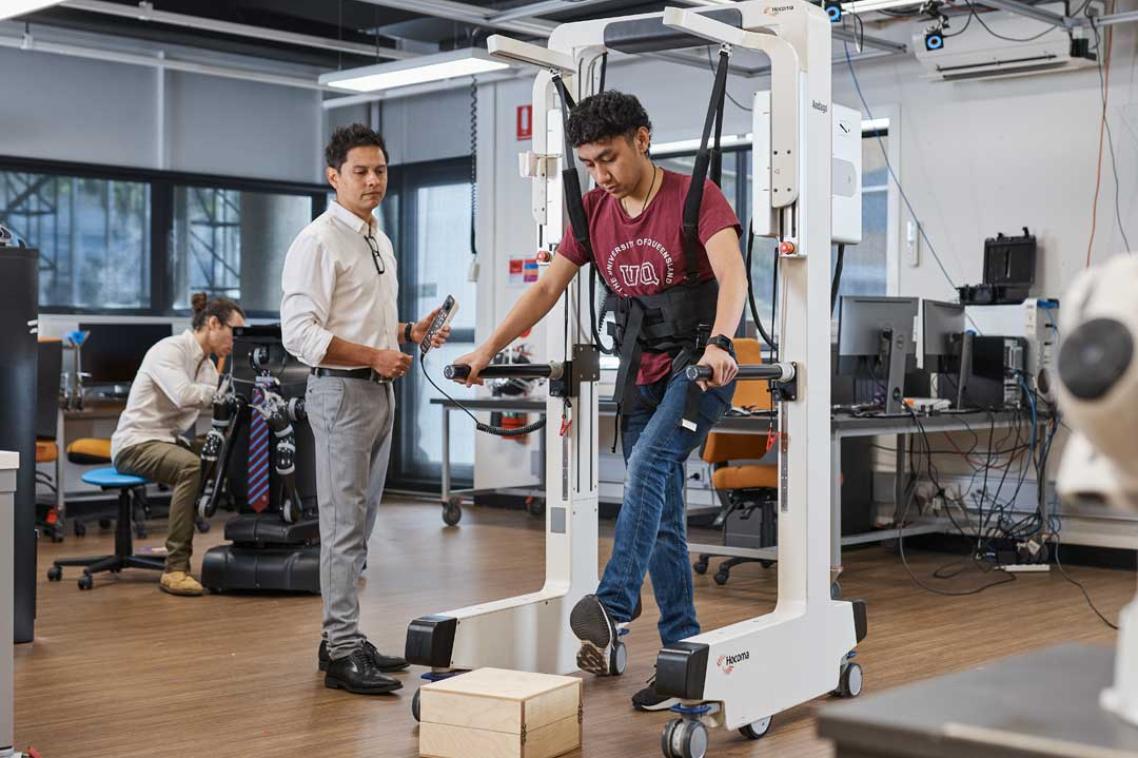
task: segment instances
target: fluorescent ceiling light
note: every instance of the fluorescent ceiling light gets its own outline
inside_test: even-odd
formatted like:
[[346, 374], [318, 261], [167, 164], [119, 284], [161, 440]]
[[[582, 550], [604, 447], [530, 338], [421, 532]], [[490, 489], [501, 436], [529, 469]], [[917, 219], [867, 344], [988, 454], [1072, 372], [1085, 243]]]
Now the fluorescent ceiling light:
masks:
[[357, 92], [372, 92], [461, 77], [467, 77], [508, 68], [509, 64], [492, 58], [483, 50], [473, 48], [417, 57], [399, 61], [328, 73], [319, 77], [319, 84]]
[[922, 4], [922, 0], [854, 0], [851, 2], [842, 3], [842, 10], [847, 13], [851, 13], [855, 14], [877, 12], [912, 6], [920, 7]]
[[2, 0], [0, 3], [0, 19], [10, 18], [20, 16], [47, 7], [58, 4], [62, 0]]

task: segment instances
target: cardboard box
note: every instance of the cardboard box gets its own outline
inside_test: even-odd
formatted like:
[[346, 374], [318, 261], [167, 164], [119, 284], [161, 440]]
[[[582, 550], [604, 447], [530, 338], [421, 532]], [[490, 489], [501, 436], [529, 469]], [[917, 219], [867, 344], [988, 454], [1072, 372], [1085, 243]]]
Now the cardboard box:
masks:
[[420, 690], [420, 755], [432, 758], [551, 758], [577, 750], [581, 743], [581, 702], [582, 680], [576, 678], [489, 668], [483, 668], [423, 686]]

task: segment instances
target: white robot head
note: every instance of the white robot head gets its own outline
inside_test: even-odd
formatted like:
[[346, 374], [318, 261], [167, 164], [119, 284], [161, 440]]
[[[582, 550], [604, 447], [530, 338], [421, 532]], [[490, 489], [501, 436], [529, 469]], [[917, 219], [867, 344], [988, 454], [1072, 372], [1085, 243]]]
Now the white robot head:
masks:
[[1119, 256], [1079, 276], [1065, 297], [1061, 316], [1057, 392], [1059, 406], [1074, 432], [1066, 450], [1059, 470], [1058, 493], [1064, 500], [1101, 503], [1138, 509], [1138, 430], [1138, 257]]
[[[1061, 338], [1056, 389], [1059, 406], [1073, 430], [1060, 467], [1057, 489], [1060, 497], [1069, 502], [1097, 502], [1138, 509], [1138, 436], [1134, 432], [1138, 416], [1138, 258], [1130, 256], [1119, 256], [1079, 276], [1064, 299], [1060, 333]], [[1138, 727], [1138, 597], [1121, 611], [1114, 685], [1101, 693], [1102, 706]]]

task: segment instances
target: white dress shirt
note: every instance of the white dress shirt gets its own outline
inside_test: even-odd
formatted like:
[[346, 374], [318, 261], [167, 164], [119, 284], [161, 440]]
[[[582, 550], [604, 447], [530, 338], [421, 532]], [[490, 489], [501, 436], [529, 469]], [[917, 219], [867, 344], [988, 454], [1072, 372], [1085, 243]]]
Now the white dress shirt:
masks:
[[[280, 308], [283, 344], [288, 351], [310, 367], [321, 366], [333, 336], [376, 349], [398, 349], [398, 326], [397, 307], [398, 285], [393, 247], [388, 237], [373, 222], [369, 223], [331, 200], [327, 210], [300, 232], [288, 250], [282, 273], [282, 299]], [[379, 251], [382, 274], [378, 273], [367, 238], [370, 234]], [[328, 368], [364, 368], [360, 366], [332, 366]]]
[[136, 444], [151, 441], [175, 442], [178, 435], [195, 424], [201, 410], [210, 407], [220, 378], [215, 366], [200, 346], [192, 330], [188, 329], [181, 334], [162, 339], [147, 351], [131, 388], [125, 410], [121, 415], [112, 438], [112, 460], [122, 451]]

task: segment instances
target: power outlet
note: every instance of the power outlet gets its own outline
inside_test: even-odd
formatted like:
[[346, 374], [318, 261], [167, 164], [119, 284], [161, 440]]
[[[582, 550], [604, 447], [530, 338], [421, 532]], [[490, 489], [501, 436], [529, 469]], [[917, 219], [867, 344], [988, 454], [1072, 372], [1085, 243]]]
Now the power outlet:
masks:
[[920, 227], [918, 222], [914, 220], [908, 220], [906, 226], [905, 249], [905, 260], [910, 267], [917, 267], [920, 262], [920, 247], [919, 243], [920, 235]]

